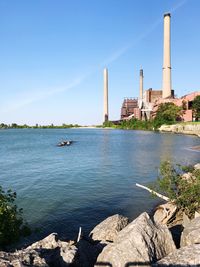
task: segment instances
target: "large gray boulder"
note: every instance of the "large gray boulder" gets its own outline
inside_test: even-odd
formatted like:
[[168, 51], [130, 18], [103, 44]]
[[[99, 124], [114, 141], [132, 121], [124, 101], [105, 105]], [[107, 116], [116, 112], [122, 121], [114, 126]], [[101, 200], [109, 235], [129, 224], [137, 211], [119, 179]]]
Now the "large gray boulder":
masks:
[[[164, 257], [176, 249], [175, 245], [172, 238], [171, 234], [166, 226], [154, 223], [146, 212], [144, 212], [137, 218], [133, 221], [120, 232], [113, 243], [107, 245], [98, 257], [97, 261], [95, 266], [102, 266], [103, 263], [109, 263], [103, 266], [125, 267], [129, 263], [136, 264], [133, 266], [137, 266], [137, 263], [144, 266], [148, 266], [152, 263]], [[101, 264], [98, 265], [98, 261]]]
[[71, 265], [74, 261], [75, 257], [77, 253], [77, 249], [74, 245], [69, 242], [65, 242], [58, 240], [57, 234], [52, 234], [24, 249], [17, 251], [13, 253], [0, 252], [0, 267], [22, 267], [26, 266], [33, 267], [49, 267], [53, 266], [58, 267], [66, 267]]
[[90, 232], [90, 236], [93, 240], [106, 241], [114, 241], [120, 231], [126, 226], [127, 226], [129, 221], [128, 218], [118, 214], [111, 216], [106, 219], [99, 224]]
[[[11, 265], [9, 261], [5, 261], [1, 260], [0, 262], [0, 266], [3, 267], [27, 267], [27, 265], [23, 265], [19, 260], [14, 260]], [[38, 264], [37, 267], [40, 267]], [[41, 267], [45, 267], [47, 266], [43, 266]]]
[[186, 224], [181, 236], [181, 247], [191, 245], [196, 243], [200, 243], [200, 217], [198, 217], [194, 219], [190, 221], [190, 223]]
[[177, 210], [177, 206], [174, 204], [169, 202], [158, 206], [155, 211], [154, 216], [154, 218], [153, 216], [155, 222], [158, 223], [162, 224], [167, 225], [168, 223], [172, 218], [175, 214]]
[[200, 163], [198, 163], [194, 165], [194, 169], [196, 170], [200, 170]]
[[10, 253], [2, 252], [0, 254], [0, 266], [3, 267], [23, 267], [27, 266], [32, 267], [32, 266], [43, 267], [50, 267], [44, 257], [41, 257], [40, 253], [34, 250], [26, 251], [21, 250], [14, 253]]
[[169, 266], [178, 267], [184, 266], [182, 267], [191, 266], [200, 266], [200, 244], [192, 244], [194, 245], [184, 247], [177, 250], [165, 257], [159, 261], [155, 264], [153, 264], [153, 267], [165, 267]]
[[57, 233], [53, 233], [49, 235], [43, 239], [34, 243], [26, 248], [26, 250], [33, 249], [41, 249], [39, 248], [48, 249], [53, 249], [57, 247], [58, 247], [58, 237]]

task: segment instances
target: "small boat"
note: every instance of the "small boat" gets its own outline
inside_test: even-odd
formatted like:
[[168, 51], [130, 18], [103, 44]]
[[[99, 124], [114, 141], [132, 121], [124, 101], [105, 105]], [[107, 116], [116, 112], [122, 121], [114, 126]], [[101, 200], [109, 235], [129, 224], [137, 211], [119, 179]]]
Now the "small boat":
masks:
[[70, 146], [71, 145], [73, 141], [69, 140], [64, 140], [66, 141], [62, 141], [56, 145], [60, 147], [61, 146]]

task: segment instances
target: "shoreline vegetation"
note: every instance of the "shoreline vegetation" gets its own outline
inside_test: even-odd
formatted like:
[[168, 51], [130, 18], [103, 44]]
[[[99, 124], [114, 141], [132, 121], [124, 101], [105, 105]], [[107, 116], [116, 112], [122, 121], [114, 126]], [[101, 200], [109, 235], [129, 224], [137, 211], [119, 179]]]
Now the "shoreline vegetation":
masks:
[[[178, 134], [195, 135], [199, 137], [200, 137], [200, 121], [198, 122], [170, 122], [163, 124], [158, 124], [154, 122], [156, 121], [141, 121], [134, 119], [132, 119], [128, 121], [119, 121], [117, 124], [111, 121], [104, 122], [103, 125], [99, 125], [83, 126], [76, 124], [72, 124], [52, 125], [54, 124], [48, 125], [40, 125], [30, 126], [25, 124], [23, 125], [19, 125], [15, 123], [9, 125], [2, 123], [0, 125], [0, 130], [13, 129], [73, 129], [71, 128], [77, 129], [75, 128], [82, 129], [106, 129], [110, 130], [114, 129], [123, 130], [134, 130], [151, 131], [163, 133], [171, 133]], [[196, 150], [200, 150], [200, 149], [194, 149]]]
[[158, 125], [157, 123], [156, 125], [154, 121], [139, 121], [132, 119], [134, 120], [126, 121], [122, 122], [121, 124], [115, 125], [114, 126], [112, 122], [108, 122], [104, 123], [103, 128], [110, 129], [115, 129], [134, 130], [153, 131], [163, 133], [183, 134], [190, 135], [194, 135], [200, 137], [200, 121], [198, 122], [179, 122], [173, 123], [175, 122], [169, 122], [164, 124]]
[[[200, 137], [200, 121], [198, 122], [178, 122], [174, 123], [174, 122], [167, 123], [160, 125], [156, 125], [154, 121], [140, 121], [135, 119], [131, 119], [133, 120], [119, 122], [118, 124], [113, 123], [112, 121], [108, 121], [100, 125], [85, 126], [81, 126], [77, 124], [73, 125], [74, 124], [64, 124], [60, 126], [52, 125], [54, 124], [48, 125], [40, 125], [36, 126], [22, 125], [13, 124], [9, 125], [4, 124], [0, 124], [0, 130], [13, 129], [104, 129], [111, 130], [115, 129], [122, 130], [132, 130], [151, 131], [163, 133], [181, 134], [188, 135], [194, 135], [198, 137]], [[190, 148], [196, 151], [200, 151], [200, 146], [196, 147], [192, 147]]]
[[16, 123], [9, 124], [1, 123], [0, 124], [0, 129], [55, 129], [53, 128], [58, 129], [74, 128], [78, 128], [81, 127], [80, 125], [76, 124], [68, 124], [56, 125], [52, 124], [48, 125], [38, 125], [40, 124], [32, 125], [28, 125], [26, 124], [20, 125]]
[[100, 128], [123, 129], [132, 130], [148, 130], [150, 131], [159, 130], [160, 127], [164, 125], [168, 126], [175, 125], [179, 126], [194, 125], [200, 125], [200, 121], [192, 122], [181, 122], [175, 121], [167, 122], [160, 124], [153, 120], [146, 121], [142, 121], [135, 119], [130, 119], [132, 120], [114, 122], [112, 121], [107, 121], [105, 122], [101, 125], [84, 125], [84, 126], [77, 124], [68, 124], [56, 125], [52, 124], [48, 125], [38, 125], [18, 124], [14, 123], [10, 124], [0, 123], [0, 129], [56, 129], [77, 128], [84, 128], [88, 129], [89, 128], [93, 129]]

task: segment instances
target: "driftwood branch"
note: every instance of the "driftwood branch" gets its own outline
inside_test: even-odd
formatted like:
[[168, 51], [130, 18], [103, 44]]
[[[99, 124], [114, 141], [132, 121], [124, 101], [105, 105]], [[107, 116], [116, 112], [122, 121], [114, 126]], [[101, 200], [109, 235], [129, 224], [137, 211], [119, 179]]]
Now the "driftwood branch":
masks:
[[157, 191], [152, 190], [149, 188], [145, 186], [141, 185], [137, 183], [136, 182], [136, 186], [144, 189], [148, 191], [153, 194], [154, 194], [160, 198], [166, 201], [170, 201], [170, 199], [169, 198], [165, 196], [160, 194], [160, 193], [155, 192]]
[[77, 240], [77, 244], [80, 240], [81, 236], [81, 229], [82, 231], [81, 227], [79, 227], [79, 231]]

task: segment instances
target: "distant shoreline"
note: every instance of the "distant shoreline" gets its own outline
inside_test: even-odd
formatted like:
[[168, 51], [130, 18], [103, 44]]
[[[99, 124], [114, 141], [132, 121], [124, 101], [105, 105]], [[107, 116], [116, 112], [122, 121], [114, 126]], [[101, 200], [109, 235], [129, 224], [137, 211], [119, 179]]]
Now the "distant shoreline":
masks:
[[[64, 124], [61, 126], [53, 125], [39, 125], [31, 126], [24, 124], [26, 125], [21, 125], [13, 124], [9, 125], [3, 124], [0, 125], [0, 130], [13, 129], [92, 129], [113, 130], [129, 130], [146, 131], [165, 133], [179, 134], [188, 135], [194, 135], [200, 137], [200, 122], [192, 122], [190, 123], [182, 123], [167, 125], [164, 124], [159, 128], [154, 129], [154, 127], [139, 127], [142, 125], [112, 125], [108, 126], [100, 125], [95, 125], [81, 126], [77, 124]], [[200, 151], [200, 146], [195, 147], [191, 149], [196, 150]]]

